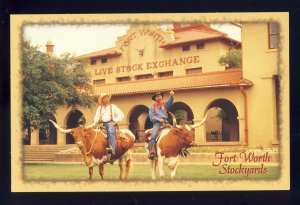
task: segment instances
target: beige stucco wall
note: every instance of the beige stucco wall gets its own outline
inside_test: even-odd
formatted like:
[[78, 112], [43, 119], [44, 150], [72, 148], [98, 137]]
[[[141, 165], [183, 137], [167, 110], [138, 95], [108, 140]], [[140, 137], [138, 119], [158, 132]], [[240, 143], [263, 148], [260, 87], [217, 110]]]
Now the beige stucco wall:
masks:
[[225, 70], [225, 67], [219, 65], [218, 60], [221, 56], [227, 54], [225, 53], [229, 51], [229, 46], [223, 42], [221, 41], [209, 41], [205, 44], [205, 48], [201, 51], [200, 49], [200, 54], [202, 58], [202, 71], [204, 72], [208, 72]]
[[246, 91], [248, 97], [249, 127], [249, 145], [268, 147], [277, 139], [276, 105], [274, 81], [272, 75], [278, 74], [278, 49], [268, 49], [268, 23], [249, 23], [247, 24], [243, 24], [242, 34], [243, 50], [242, 48], [243, 56], [243, 67], [244, 77], [252, 81], [254, 86]]

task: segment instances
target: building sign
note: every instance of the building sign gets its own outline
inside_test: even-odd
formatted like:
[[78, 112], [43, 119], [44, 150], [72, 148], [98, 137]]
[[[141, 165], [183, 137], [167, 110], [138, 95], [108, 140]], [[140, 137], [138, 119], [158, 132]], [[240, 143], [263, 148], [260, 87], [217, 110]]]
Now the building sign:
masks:
[[151, 61], [143, 63], [136, 64], [130, 65], [124, 65], [112, 67], [101, 68], [95, 69], [95, 75], [106, 75], [116, 73], [116, 74], [121, 73], [125, 73], [125, 72], [129, 73], [131, 72], [148, 70], [155, 69], [160, 69], [185, 65], [195, 64], [200, 62], [200, 58], [198, 54], [194, 56], [183, 57], [177, 58], [164, 60], [156, 61]]
[[128, 36], [123, 42], [120, 47], [119, 47], [122, 52], [124, 52], [124, 49], [128, 47], [134, 39], [135, 40], [138, 36], [143, 37], [148, 36], [154, 38], [156, 42], [160, 43], [162, 45], [166, 43], [167, 41], [164, 36], [160, 34], [156, 31], [151, 29], [145, 28], [137, 31], [133, 32], [129, 35]]

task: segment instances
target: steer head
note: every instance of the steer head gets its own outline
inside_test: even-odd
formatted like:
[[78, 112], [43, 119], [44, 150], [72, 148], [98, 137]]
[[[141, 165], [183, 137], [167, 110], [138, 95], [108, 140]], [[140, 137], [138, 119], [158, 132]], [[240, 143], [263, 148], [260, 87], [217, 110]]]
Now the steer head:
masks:
[[201, 126], [206, 120], [207, 118], [207, 113], [204, 118], [201, 122], [200, 122], [196, 124], [192, 125], [182, 124], [184, 125], [179, 125], [177, 124], [175, 116], [170, 112], [169, 112], [171, 115], [173, 119], [173, 125], [174, 129], [173, 129], [177, 136], [179, 136], [183, 141], [183, 142], [187, 147], [196, 146], [194, 129]]
[[87, 148], [91, 146], [91, 143], [89, 139], [88, 140], [89, 136], [93, 136], [95, 133], [90, 129], [96, 125], [96, 123], [94, 123], [88, 126], [81, 126], [76, 128], [68, 129], [64, 129], [60, 127], [54, 121], [50, 120], [49, 120], [57, 129], [58, 130], [63, 133], [70, 133], [75, 140], [75, 142], [77, 146], [80, 150], [84, 159], [85, 163], [87, 166], [91, 164], [92, 160], [92, 159], [91, 155], [88, 155], [89, 150], [88, 152]]
[[60, 127], [59, 126], [59, 125], [54, 122], [55, 121], [49, 120], [57, 129], [59, 131], [63, 133], [70, 133], [74, 139], [77, 146], [81, 149], [85, 143], [86, 141], [86, 137], [88, 132], [91, 132], [90, 128], [94, 126], [94, 124], [87, 126], [81, 126], [76, 128], [68, 129], [64, 129]]
[[195, 140], [195, 135], [193, 131], [192, 131], [188, 125], [182, 125], [182, 127], [180, 128], [174, 128], [174, 131], [176, 135], [180, 137], [183, 141], [183, 144], [187, 147], [194, 146], [196, 145]]

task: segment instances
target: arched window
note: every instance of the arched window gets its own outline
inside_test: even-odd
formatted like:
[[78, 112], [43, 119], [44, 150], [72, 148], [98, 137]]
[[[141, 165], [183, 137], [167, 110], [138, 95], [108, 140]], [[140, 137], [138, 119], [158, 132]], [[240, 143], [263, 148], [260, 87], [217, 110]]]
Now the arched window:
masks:
[[209, 142], [220, 142], [239, 141], [239, 122], [237, 118], [238, 117], [238, 113], [236, 108], [233, 103], [228, 100], [224, 99], [219, 99], [214, 101], [208, 106], [207, 111], [208, 115], [206, 123], [206, 141]]
[[171, 112], [175, 115], [178, 125], [180, 123], [193, 124], [192, 120], [194, 119], [194, 115], [190, 107], [186, 104], [182, 102], [174, 102], [169, 110]]
[[[85, 119], [82, 112], [78, 110], [73, 110], [69, 112], [67, 116], [67, 129], [74, 128], [79, 126], [79, 124], [83, 124], [85, 123]], [[74, 144], [75, 142], [75, 141], [72, 135], [68, 133], [67, 135], [66, 133], [66, 144]]]

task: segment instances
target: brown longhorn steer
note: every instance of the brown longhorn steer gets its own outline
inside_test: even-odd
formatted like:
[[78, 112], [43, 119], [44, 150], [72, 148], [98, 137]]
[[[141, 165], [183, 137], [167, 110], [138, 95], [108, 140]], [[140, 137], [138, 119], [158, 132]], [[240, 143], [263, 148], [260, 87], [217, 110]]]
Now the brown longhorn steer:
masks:
[[123, 167], [123, 160], [125, 159], [126, 164], [126, 168], [125, 179], [127, 179], [132, 160], [131, 154], [135, 139], [135, 137], [130, 130], [120, 130], [119, 134], [116, 140], [116, 157], [108, 161], [107, 158], [106, 148], [108, 147], [108, 141], [105, 134], [102, 130], [96, 130], [91, 129], [95, 124], [83, 127], [79, 127], [70, 129], [63, 129], [59, 127], [56, 123], [51, 120], [48, 120], [61, 132], [66, 133], [70, 133], [73, 137], [78, 147], [81, 151], [85, 163], [89, 170], [89, 179], [92, 180], [93, 170], [93, 166], [99, 166], [99, 173], [102, 179], [104, 174], [104, 164], [108, 162], [112, 164], [114, 161], [118, 160], [120, 170], [119, 179], [122, 179]]
[[[204, 119], [200, 122], [196, 124], [192, 125], [177, 125], [174, 115], [171, 113], [173, 120], [173, 128], [169, 126], [162, 129], [158, 134], [155, 146], [157, 154], [157, 158], [155, 160], [151, 160], [151, 169], [152, 179], [156, 179], [156, 167], [158, 166], [160, 177], [161, 180], [164, 176], [163, 164], [166, 164], [171, 171], [171, 179], [174, 179], [176, 174], [179, 159], [179, 155], [182, 154], [186, 155], [187, 148], [191, 147], [196, 145], [195, 140], [195, 134], [193, 129], [199, 127], [206, 121], [207, 115], [205, 115]], [[144, 139], [151, 135], [151, 129], [145, 131]]]

